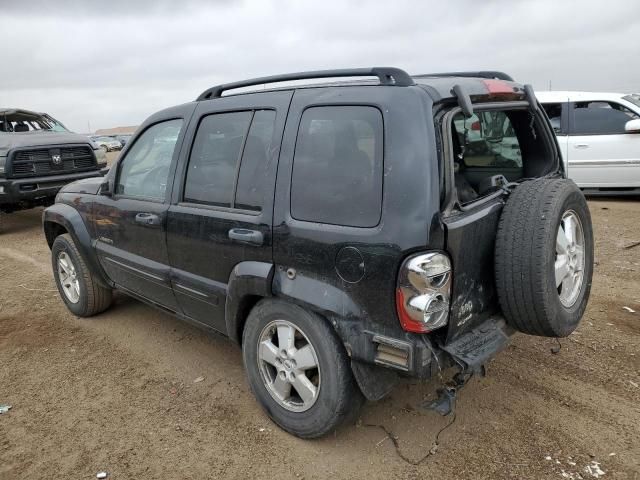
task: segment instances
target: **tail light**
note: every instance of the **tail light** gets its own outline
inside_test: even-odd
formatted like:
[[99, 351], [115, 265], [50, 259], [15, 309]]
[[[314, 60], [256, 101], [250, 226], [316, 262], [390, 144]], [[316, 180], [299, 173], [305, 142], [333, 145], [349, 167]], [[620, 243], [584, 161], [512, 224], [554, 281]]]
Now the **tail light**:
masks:
[[399, 272], [396, 294], [396, 308], [403, 330], [419, 333], [426, 333], [446, 325], [448, 321], [451, 290], [451, 263], [448, 256], [442, 253], [434, 252], [412, 256], [405, 260]]

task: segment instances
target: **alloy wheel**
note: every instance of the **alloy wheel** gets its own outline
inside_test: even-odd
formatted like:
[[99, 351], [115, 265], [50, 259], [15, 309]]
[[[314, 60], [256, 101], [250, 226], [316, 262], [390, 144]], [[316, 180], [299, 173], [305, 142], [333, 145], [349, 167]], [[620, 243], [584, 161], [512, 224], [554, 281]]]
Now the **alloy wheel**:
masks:
[[577, 213], [569, 209], [562, 217], [556, 236], [556, 257], [554, 266], [556, 286], [561, 303], [568, 308], [574, 305], [581, 291], [584, 278], [585, 260], [585, 239], [582, 225]]
[[80, 285], [76, 268], [72, 261], [70, 256], [66, 252], [62, 251], [58, 256], [57, 266], [57, 270], [59, 281], [65, 296], [72, 303], [78, 303], [80, 296]]
[[285, 320], [274, 320], [265, 326], [260, 335], [257, 347], [258, 351], [257, 359], [262, 380], [267, 390], [276, 402], [287, 410], [295, 412], [304, 412], [313, 406], [317, 400], [320, 387], [320, 371], [317, 356], [314, 347], [301, 329], [290, 322]]

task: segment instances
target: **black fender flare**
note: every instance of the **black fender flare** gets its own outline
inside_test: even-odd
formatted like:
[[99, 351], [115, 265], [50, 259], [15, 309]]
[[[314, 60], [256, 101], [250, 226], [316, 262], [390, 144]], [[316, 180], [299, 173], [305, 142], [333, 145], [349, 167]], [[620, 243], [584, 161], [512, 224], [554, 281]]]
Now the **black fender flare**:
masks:
[[236, 264], [229, 277], [225, 307], [225, 320], [228, 337], [237, 344], [241, 344], [243, 324], [250, 309], [262, 298], [273, 296], [271, 286], [274, 273], [274, 265], [270, 263], [254, 261], [246, 261]]
[[57, 203], [44, 210], [42, 222], [45, 235], [50, 249], [55, 239], [56, 230], [52, 225], [60, 225], [70, 234], [82, 256], [92, 272], [103, 286], [109, 287], [113, 287], [113, 283], [109, 281], [100, 264], [92, 244], [91, 236], [80, 214], [76, 209], [69, 205], [60, 203]]

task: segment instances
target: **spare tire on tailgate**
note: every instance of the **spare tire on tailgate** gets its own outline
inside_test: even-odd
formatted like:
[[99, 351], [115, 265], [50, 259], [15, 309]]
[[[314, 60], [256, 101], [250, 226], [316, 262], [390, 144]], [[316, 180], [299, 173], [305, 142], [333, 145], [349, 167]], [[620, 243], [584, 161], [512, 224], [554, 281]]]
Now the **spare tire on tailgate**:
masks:
[[495, 247], [495, 264], [496, 286], [500, 305], [507, 322], [515, 329], [528, 334], [551, 337], [565, 337], [576, 329], [586, 307], [591, 286], [593, 267], [593, 240], [591, 219], [585, 197], [573, 181], [565, 179], [538, 179], [518, 185], [508, 199], [500, 218]]

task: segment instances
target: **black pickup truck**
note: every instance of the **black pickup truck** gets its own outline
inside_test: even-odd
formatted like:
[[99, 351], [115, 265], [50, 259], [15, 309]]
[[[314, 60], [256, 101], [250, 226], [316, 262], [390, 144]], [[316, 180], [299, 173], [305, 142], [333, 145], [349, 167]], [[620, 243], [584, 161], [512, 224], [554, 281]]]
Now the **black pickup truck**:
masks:
[[[589, 296], [593, 266], [592, 226], [585, 198], [575, 184], [565, 178], [556, 137], [531, 88], [499, 72], [462, 72], [411, 76], [396, 67], [297, 73], [214, 86], [203, 92], [196, 101], [162, 110], [146, 120], [104, 179], [83, 180], [63, 188], [43, 218], [55, 279], [63, 302], [77, 316], [93, 316], [110, 307], [113, 288], [206, 329], [223, 333], [242, 346], [245, 369], [254, 395], [273, 420], [289, 432], [304, 438], [321, 436], [355, 414], [364, 399], [377, 400], [387, 394], [400, 376], [428, 379], [450, 366], [460, 370], [432, 408], [444, 414], [451, 409], [451, 394], [505, 346], [514, 332], [551, 337], [567, 336], [578, 326]], [[278, 82], [337, 77], [365, 78], [324, 84], [281, 86]], [[232, 90], [262, 85], [275, 87], [240, 93]]]
[[87, 137], [70, 132], [59, 122], [47, 114], [18, 109], [0, 108], [0, 214], [41, 205], [50, 205], [61, 187], [78, 179], [105, 175], [107, 163], [104, 151], [95, 147]]

